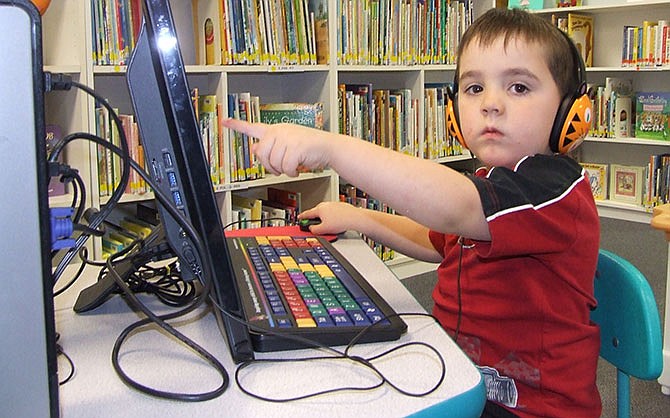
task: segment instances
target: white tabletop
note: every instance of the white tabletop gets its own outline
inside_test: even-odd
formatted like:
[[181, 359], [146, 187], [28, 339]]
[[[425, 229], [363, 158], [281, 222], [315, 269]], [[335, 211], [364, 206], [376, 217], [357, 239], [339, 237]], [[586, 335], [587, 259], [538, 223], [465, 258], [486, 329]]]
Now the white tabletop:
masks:
[[[203, 308], [176, 322], [179, 330], [200, 344], [225, 365], [231, 380], [228, 389], [219, 397], [205, 402], [178, 402], [151, 397], [125, 385], [116, 374], [111, 364], [111, 353], [116, 338], [125, 327], [139, 318], [120, 296], [114, 296], [100, 307], [86, 314], [74, 314], [72, 307], [80, 290], [93, 282], [98, 272], [90, 268], [75, 286], [56, 299], [56, 326], [63, 349], [73, 360], [77, 371], [72, 380], [60, 387], [60, 409], [63, 417], [183, 417], [228, 416], [241, 417], [362, 416], [385, 417], [406, 416], [429, 407], [446, 409], [453, 416], [468, 416], [481, 409], [483, 402], [481, 376], [474, 366], [436, 322], [427, 317], [407, 317], [408, 332], [395, 342], [358, 345], [352, 353], [367, 358], [409, 341], [424, 342], [437, 348], [446, 362], [446, 378], [434, 393], [421, 397], [410, 397], [399, 393], [387, 385], [371, 391], [360, 392], [350, 391], [285, 403], [261, 401], [244, 394], [233, 381], [236, 367], [230, 358], [226, 343], [210, 310]], [[193, 393], [210, 391], [218, 387], [222, 379], [207, 363], [175, 340], [158, 331], [151, 330], [134, 335], [122, 347], [121, 362], [126, 372], [143, 384], [163, 390]], [[370, 385], [377, 377], [367, 369], [350, 361], [338, 359], [321, 362], [262, 363], [245, 369], [243, 383], [247, 389], [263, 396], [278, 398], [297, 396], [330, 387]], [[362, 240], [350, 234], [338, 239], [334, 245], [370, 282], [398, 313], [425, 312], [414, 298]], [[376, 366], [393, 382], [410, 392], [424, 392], [439, 380], [440, 366], [435, 354], [420, 346], [410, 346], [376, 362]], [[257, 358], [289, 358], [324, 355], [324, 351], [301, 350], [279, 353], [256, 353]], [[143, 297], [148, 305], [159, 312], [166, 312], [165, 306], [149, 297]], [[67, 374], [68, 367], [61, 357], [59, 363], [61, 378]], [[449, 403], [452, 398], [459, 399], [459, 410], [454, 410]]]

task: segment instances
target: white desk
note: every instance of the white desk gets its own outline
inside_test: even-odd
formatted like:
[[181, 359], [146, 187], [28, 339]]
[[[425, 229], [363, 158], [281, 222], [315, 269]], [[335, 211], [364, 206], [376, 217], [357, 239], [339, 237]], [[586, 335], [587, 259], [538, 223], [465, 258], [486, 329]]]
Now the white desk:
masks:
[[[421, 341], [435, 346], [442, 354], [446, 363], [446, 379], [435, 393], [419, 398], [404, 396], [387, 386], [372, 391], [339, 393], [287, 403], [274, 403], [257, 400], [242, 393], [233, 378], [236, 367], [231, 361], [227, 347], [211, 311], [204, 309], [178, 322], [179, 330], [200, 344], [225, 365], [231, 379], [229, 387], [220, 397], [204, 402], [176, 402], [150, 397], [127, 386], [118, 378], [111, 365], [111, 351], [115, 340], [124, 327], [138, 319], [121, 297], [115, 296], [97, 309], [84, 315], [74, 314], [72, 307], [80, 289], [94, 281], [97, 273], [92, 267], [74, 287], [56, 299], [56, 327], [61, 336], [60, 344], [75, 363], [76, 373], [72, 380], [60, 388], [60, 404], [63, 418], [82, 417], [252, 417], [352, 416], [389, 417], [413, 415], [426, 416], [433, 413], [443, 416], [478, 416], [486, 399], [483, 381], [478, 371], [437, 323], [428, 318], [407, 318], [408, 332], [397, 342], [358, 345], [355, 354], [369, 356], [407, 341]], [[180, 344], [156, 331], [147, 331], [131, 337], [123, 346], [121, 362], [125, 370], [143, 384], [169, 391], [202, 392], [215, 389], [220, 383], [219, 375], [203, 361]], [[327, 386], [368, 385], [374, 380], [369, 371], [344, 360], [338, 360], [327, 364], [301, 363], [255, 365], [245, 381], [250, 389], [271, 397], [285, 397], [313, 391]], [[361, 239], [347, 235], [335, 241], [335, 246], [375, 287], [397, 312], [424, 312], [420, 305]], [[375, 364], [401, 387], [413, 392], [422, 392], [433, 386], [438, 378], [438, 360], [425, 349], [414, 346]], [[291, 357], [324, 354], [313, 349], [278, 353], [257, 353], [257, 358]], [[163, 305], [147, 297], [148, 305], [162, 311]], [[67, 365], [60, 359], [61, 377], [67, 374]]]

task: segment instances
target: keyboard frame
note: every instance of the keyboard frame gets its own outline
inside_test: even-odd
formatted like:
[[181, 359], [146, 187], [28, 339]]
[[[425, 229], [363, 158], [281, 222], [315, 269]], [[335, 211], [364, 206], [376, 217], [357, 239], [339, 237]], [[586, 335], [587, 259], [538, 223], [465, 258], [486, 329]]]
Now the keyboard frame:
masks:
[[[264, 331], [250, 328], [249, 332], [254, 350], [258, 352], [269, 352], [300, 349], [316, 347], [323, 345], [331, 347], [348, 345], [360, 332], [363, 326], [342, 326], [303, 328], [294, 327], [288, 328], [270, 327], [268, 320], [258, 315], [257, 306], [265, 296], [264, 291], [256, 286], [252, 277], [254, 269], [248, 260], [245, 251], [246, 243], [251, 242], [256, 246], [256, 237], [227, 237], [230, 260], [235, 274], [235, 278], [246, 319], [256, 327], [261, 327]], [[380, 323], [369, 329], [357, 343], [369, 343], [398, 340], [407, 330], [407, 325], [383, 298], [328, 240], [322, 237], [314, 236], [319, 242], [340, 264], [352, 277], [383, 315], [387, 317], [388, 323]], [[290, 336], [296, 336], [310, 341], [296, 341]], [[250, 287], [254, 291], [256, 302], [250, 291]], [[305, 239], [304, 235], [293, 238]]]

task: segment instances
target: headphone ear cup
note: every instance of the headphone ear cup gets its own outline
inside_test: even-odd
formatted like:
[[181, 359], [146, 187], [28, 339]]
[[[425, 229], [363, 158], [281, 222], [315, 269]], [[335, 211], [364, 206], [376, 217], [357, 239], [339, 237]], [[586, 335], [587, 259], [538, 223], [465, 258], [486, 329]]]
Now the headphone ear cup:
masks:
[[446, 111], [447, 115], [447, 128], [448, 132], [452, 137], [456, 138], [461, 145], [464, 149], [468, 149], [462, 134], [460, 128], [458, 121], [458, 114], [457, 99], [454, 93], [450, 91]]
[[592, 105], [590, 99], [587, 94], [580, 93], [586, 89], [581, 87], [574, 96], [564, 98], [560, 106], [555, 119], [550, 138], [550, 147], [553, 152], [564, 154], [570, 152], [580, 145], [588, 134], [591, 126], [592, 116]]

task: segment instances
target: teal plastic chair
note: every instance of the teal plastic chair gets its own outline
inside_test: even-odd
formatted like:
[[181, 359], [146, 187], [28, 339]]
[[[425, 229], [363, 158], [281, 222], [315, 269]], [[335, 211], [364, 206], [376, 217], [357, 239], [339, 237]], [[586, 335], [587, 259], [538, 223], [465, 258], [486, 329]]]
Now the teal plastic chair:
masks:
[[598, 306], [591, 314], [591, 319], [600, 326], [601, 340], [600, 356], [617, 368], [617, 416], [621, 418], [630, 416], [631, 407], [630, 400], [630, 377], [646, 380], [658, 379], [663, 367], [661, 329], [658, 310], [653, 293], [644, 275], [628, 261], [617, 255], [605, 250], [600, 250], [594, 285]]

